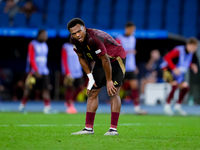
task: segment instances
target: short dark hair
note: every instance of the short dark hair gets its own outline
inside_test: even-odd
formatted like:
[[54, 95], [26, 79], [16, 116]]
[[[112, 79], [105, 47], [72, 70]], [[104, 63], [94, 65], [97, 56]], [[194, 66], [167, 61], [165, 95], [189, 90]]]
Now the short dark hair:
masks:
[[191, 37], [186, 40], [186, 44], [193, 44], [198, 45], [199, 43], [198, 39], [194, 37]]
[[134, 26], [135, 28], [135, 24], [131, 21], [128, 21], [125, 25], [125, 27], [129, 27]]
[[68, 22], [67, 26], [68, 32], [70, 29], [71, 28], [77, 25], [78, 24], [85, 26], [85, 24], [82, 19], [78, 18], [74, 18], [72, 19]]
[[37, 38], [44, 32], [46, 32], [46, 30], [44, 29], [40, 29], [37, 34]]

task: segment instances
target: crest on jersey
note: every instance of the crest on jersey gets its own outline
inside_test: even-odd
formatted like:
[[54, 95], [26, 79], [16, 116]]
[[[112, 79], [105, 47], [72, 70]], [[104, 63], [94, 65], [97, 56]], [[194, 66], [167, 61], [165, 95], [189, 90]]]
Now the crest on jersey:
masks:
[[77, 50], [77, 47], [74, 45], [73, 44], [73, 48]]
[[94, 52], [97, 54], [98, 54], [102, 51], [99, 49]]

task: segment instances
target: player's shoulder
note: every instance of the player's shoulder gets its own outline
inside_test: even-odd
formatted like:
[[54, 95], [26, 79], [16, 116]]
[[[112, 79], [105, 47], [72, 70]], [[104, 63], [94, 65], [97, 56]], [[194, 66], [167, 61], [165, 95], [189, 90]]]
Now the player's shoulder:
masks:
[[69, 49], [73, 49], [73, 44], [67, 42], [62, 45], [62, 49], [68, 50]]
[[120, 34], [116, 36], [115, 39], [119, 39], [119, 40], [123, 38], [125, 36], [122, 34]]
[[184, 50], [185, 49], [185, 45], [180, 45], [176, 46], [172, 49], [175, 50], [179, 50], [177, 51], [181, 50]]
[[87, 42], [91, 45], [98, 43], [99, 41], [104, 42], [104, 36], [105, 38], [104, 33], [104, 32], [100, 30], [97, 29], [87, 28], [86, 32], [87, 30]]
[[72, 47], [73, 45], [74, 44], [70, 43], [67, 42], [63, 44], [63, 47]]
[[104, 37], [105, 35], [109, 35], [109, 34], [101, 30], [92, 28], [87, 28], [87, 32], [90, 36], [91, 37], [97, 37], [95, 36]]
[[33, 44], [37, 43], [37, 40], [33, 39], [32, 42], [31, 40], [29, 44]]

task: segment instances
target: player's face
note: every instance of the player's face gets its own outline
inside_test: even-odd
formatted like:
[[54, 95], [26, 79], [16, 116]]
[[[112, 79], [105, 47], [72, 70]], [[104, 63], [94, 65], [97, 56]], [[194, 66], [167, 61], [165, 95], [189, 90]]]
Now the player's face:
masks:
[[160, 52], [157, 50], [153, 50], [151, 53], [151, 58], [156, 61], [158, 61], [160, 58]]
[[48, 35], [46, 31], [45, 31], [41, 33], [39, 37], [39, 40], [45, 42], [48, 40]]
[[190, 52], [194, 53], [197, 49], [198, 47], [198, 45], [194, 44], [187, 44], [186, 47], [187, 51]]
[[74, 39], [75, 38], [77, 41], [82, 42], [83, 42], [85, 38], [86, 33], [86, 29], [85, 26], [78, 24], [77, 25], [71, 28], [70, 27], [70, 32]]
[[125, 29], [125, 33], [127, 36], [132, 35], [135, 31], [136, 27], [135, 29], [135, 26], [129, 26], [131, 27], [126, 27]]

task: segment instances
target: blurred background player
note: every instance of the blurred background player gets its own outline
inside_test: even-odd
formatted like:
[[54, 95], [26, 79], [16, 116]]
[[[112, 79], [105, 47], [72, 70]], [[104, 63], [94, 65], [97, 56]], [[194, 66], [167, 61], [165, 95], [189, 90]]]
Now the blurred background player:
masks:
[[189, 90], [189, 86], [187, 82], [185, 81], [184, 80], [184, 76], [188, 69], [190, 67], [195, 74], [199, 73], [198, 72], [197, 59], [195, 53], [198, 47], [198, 43], [199, 43], [197, 39], [193, 37], [187, 39], [185, 47], [184, 45], [177, 46], [165, 55], [163, 63], [162, 62], [161, 67], [164, 71], [163, 74], [164, 80], [170, 83], [172, 87], [172, 88], [171, 92], [170, 92], [165, 104], [164, 109], [165, 114], [169, 115], [173, 115], [174, 114], [171, 108], [171, 107], [170, 103], [174, 95], [174, 93], [179, 86], [180, 89], [179, 98], [177, 102], [174, 107], [174, 110], [181, 115], [183, 115], [184, 116], [188, 114], [181, 108], [181, 104], [185, 96]]
[[140, 63], [139, 67], [140, 67], [139, 77], [140, 79], [140, 84], [141, 84], [140, 88], [141, 93], [140, 94], [140, 99], [143, 99], [144, 95], [145, 87], [147, 83], [163, 83], [163, 73], [161, 68], [160, 70], [160, 65], [163, 61], [163, 60], [158, 49], [153, 49], [150, 53], [150, 57], [148, 61], [144, 63]]
[[29, 72], [27, 77], [26, 79], [25, 88], [23, 96], [21, 103], [19, 107], [19, 111], [24, 112], [25, 110], [25, 106], [28, 100], [29, 96], [34, 89], [38, 89], [41, 91], [43, 100], [45, 105], [43, 111], [46, 115], [47, 114], [51, 113], [50, 98], [50, 94], [48, 89], [49, 81], [49, 70], [47, 66], [48, 48], [46, 42], [48, 38], [48, 36], [46, 30], [40, 29], [37, 35], [37, 39], [31, 41], [28, 46], [27, 65], [26, 71], [28, 71]]
[[[66, 108], [67, 106], [66, 113], [72, 114], [77, 113], [77, 111], [74, 105], [74, 101], [75, 101], [78, 94], [84, 87], [83, 75], [82, 68], [79, 62], [77, 54], [75, 53], [73, 49], [73, 45], [67, 42], [68, 43], [63, 44], [62, 48], [61, 57], [62, 62], [61, 60], [62, 71], [65, 76], [64, 79], [64, 86], [66, 87], [65, 98], [66, 102], [65, 103]], [[69, 42], [69, 37], [68, 40]]]
[[136, 65], [136, 61], [135, 58], [136, 52], [135, 48], [136, 44], [136, 39], [134, 36], [135, 31], [136, 27], [134, 23], [130, 21], [126, 23], [125, 28], [125, 34], [123, 35], [118, 36], [116, 39], [117, 42], [122, 45], [126, 52], [126, 65], [125, 63], [126, 71], [124, 81], [125, 83], [123, 84], [127, 85], [128, 83], [128, 86], [124, 89], [129, 90], [130, 87], [131, 93], [131, 98], [133, 99], [134, 107], [134, 112], [137, 114], [147, 114], [147, 112], [146, 110], [142, 110], [140, 106], [139, 94], [138, 87], [138, 82], [136, 72], [138, 72]]

